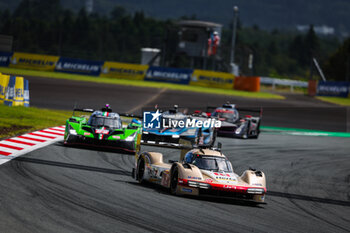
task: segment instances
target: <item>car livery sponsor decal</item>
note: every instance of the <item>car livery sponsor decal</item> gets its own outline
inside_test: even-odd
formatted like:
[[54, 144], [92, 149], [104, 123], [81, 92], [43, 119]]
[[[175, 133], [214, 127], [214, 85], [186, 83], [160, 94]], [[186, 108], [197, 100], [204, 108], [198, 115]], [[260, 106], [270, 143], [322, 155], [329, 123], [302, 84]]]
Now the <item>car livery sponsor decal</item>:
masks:
[[185, 188], [180, 189], [184, 192], [192, 193], [192, 189], [186, 188]]
[[223, 173], [213, 172], [212, 174], [211, 172], [211, 177], [218, 181], [226, 181], [227, 183], [234, 182], [234, 183], [237, 182], [237, 179], [235, 175], [227, 173]]
[[109, 134], [109, 130], [106, 130], [105, 127], [101, 127], [103, 128], [97, 129], [96, 128], [95, 133], [98, 134], [98, 139], [101, 140], [103, 139], [104, 135], [105, 135]]
[[236, 189], [236, 186], [228, 185], [224, 185], [223, 188], [226, 189]]
[[188, 180], [189, 179], [201, 180], [201, 177], [188, 176]]
[[216, 109], [215, 112], [222, 113], [234, 113], [234, 111], [226, 109]]
[[108, 134], [109, 132], [109, 130], [105, 130], [104, 128], [100, 129], [96, 129], [95, 132], [95, 133], [100, 134]]

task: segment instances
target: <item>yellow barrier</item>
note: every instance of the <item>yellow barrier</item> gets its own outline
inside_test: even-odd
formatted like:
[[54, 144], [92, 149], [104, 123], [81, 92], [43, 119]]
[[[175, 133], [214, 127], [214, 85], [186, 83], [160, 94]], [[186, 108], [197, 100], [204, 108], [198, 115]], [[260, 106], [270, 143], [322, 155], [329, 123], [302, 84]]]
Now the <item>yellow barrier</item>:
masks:
[[101, 71], [100, 77], [106, 77], [122, 79], [143, 80], [146, 72], [148, 68], [148, 65], [142, 65], [132, 64], [113, 62], [105, 62], [103, 67]]
[[3, 104], [4, 102], [7, 91], [7, 89], [9, 82], [10, 77], [11, 76], [7, 75], [0, 74], [0, 104]]
[[24, 106], [24, 82], [23, 77], [16, 77], [15, 87], [13, 103], [12, 106]]
[[57, 63], [59, 58], [58, 56], [42, 55], [25, 53], [21, 53], [15, 52], [12, 57], [10, 61], [9, 67], [12, 68], [28, 69], [32, 69], [46, 71], [54, 71], [56, 63]]
[[194, 71], [191, 77], [190, 85], [219, 88], [230, 89], [234, 88], [233, 87], [234, 75], [229, 73], [211, 71], [199, 70], [194, 70]]
[[18, 77], [6, 75], [0, 75], [0, 104], [4, 104], [10, 106], [29, 106], [29, 82], [22, 77]]

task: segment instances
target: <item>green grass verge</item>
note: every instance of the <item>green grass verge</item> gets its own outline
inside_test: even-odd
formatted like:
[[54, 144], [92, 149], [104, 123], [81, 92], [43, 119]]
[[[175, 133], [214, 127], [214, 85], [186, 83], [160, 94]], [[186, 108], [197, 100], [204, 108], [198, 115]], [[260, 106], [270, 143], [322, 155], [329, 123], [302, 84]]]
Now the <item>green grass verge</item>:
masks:
[[346, 138], [350, 137], [350, 133], [344, 132], [332, 132], [317, 130], [302, 129], [294, 128], [274, 127], [265, 126], [261, 126], [261, 131], [265, 133], [278, 134], [286, 135], [303, 136], [318, 136], [337, 137], [346, 137]]
[[324, 97], [319, 96], [315, 98], [317, 98], [317, 99], [327, 102], [336, 104], [344, 106], [350, 106], [350, 98], [334, 97]]
[[108, 78], [92, 76], [52, 72], [39, 71], [19, 69], [8, 68], [4, 67], [0, 67], [0, 73], [11, 74], [21, 76], [32, 76], [48, 78], [66, 79], [80, 81], [86, 81], [91, 82], [113, 84], [131, 86], [145, 87], [160, 88], [165, 88], [173, 90], [186, 91], [214, 94], [234, 96], [249, 98], [276, 99], [284, 99], [284, 97], [279, 95], [266, 92], [250, 92], [224, 89], [204, 87], [184, 85], [166, 83], [156, 82], [152, 82], [140, 80], [132, 80], [120, 79]]
[[64, 125], [66, 120], [72, 115], [72, 111], [65, 111], [55, 110], [41, 109], [33, 107], [9, 107], [4, 105], [0, 105], [0, 138], [5, 138], [20, 134], [45, 128], [55, 126]]

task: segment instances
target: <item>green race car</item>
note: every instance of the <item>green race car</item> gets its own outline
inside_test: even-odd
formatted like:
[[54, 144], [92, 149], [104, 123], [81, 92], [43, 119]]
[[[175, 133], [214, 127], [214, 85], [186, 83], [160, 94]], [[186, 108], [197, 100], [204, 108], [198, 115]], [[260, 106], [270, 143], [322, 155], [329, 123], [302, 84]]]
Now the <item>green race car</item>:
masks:
[[[142, 126], [140, 121], [133, 119], [130, 123], [122, 122], [119, 114], [112, 111], [107, 104], [106, 107], [99, 111], [95, 111], [91, 109], [74, 109], [73, 116], [66, 121], [66, 125], [64, 139], [64, 145], [85, 145], [97, 147], [101, 147], [110, 149], [123, 150], [127, 152], [134, 153], [139, 145], [141, 136], [141, 130]], [[75, 111], [89, 112], [92, 113], [88, 120], [86, 116], [74, 116]]]

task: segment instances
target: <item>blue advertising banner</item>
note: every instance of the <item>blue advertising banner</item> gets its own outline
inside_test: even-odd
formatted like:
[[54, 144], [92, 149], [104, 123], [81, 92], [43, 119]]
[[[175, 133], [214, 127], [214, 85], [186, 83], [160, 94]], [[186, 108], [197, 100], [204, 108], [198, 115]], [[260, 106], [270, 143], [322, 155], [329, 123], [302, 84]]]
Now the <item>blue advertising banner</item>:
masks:
[[149, 81], [166, 82], [170, 83], [183, 84], [189, 84], [190, 79], [193, 72], [193, 69], [183, 69], [175, 68], [155, 67], [149, 67], [149, 68], [146, 73], [145, 79], [143, 80]]
[[6, 66], [6, 68], [9, 64], [11, 58], [13, 54], [13, 52], [0, 52], [0, 66]]
[[56, 65], [55, 70], [56, 71], [60, 72], [73, 73], [81, 74], [98, 76], [100, 74], [102, 66], [103, 66], [104, 62], [98, 61], [83, 60], [81, 59], [66, 58], [60, 57]]
[[341, 82], [329, 81], [323, 82], [325, 81], [319, 81], [317, 89], [317, 95], [322, 96], [332, 96], [343, 97], [347, 97], [349, 96], [350, 82]]

